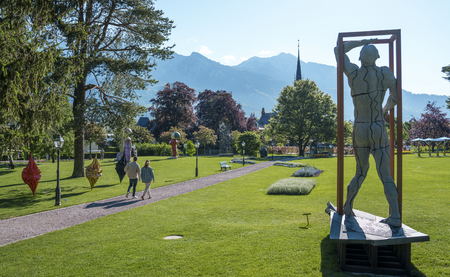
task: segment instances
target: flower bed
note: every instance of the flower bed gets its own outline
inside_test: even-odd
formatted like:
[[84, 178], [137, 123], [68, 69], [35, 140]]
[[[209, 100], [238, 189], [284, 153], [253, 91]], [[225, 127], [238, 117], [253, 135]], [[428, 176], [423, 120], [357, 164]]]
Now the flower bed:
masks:
[[270, 186], [267, 190], [267, 194], [272, 195], [305, 195], [309, 194], [316, 184], [316, 181], [312, 179], [306, 179], [288, 178], [279, 180]]
[[273, 165], [279, 166], [292, 167], [306, 167], [307, 165], [302, 163], [292, 162], [288, 162], [276, 161]]
[[296, 171], [291, 175], [294, 177], [316, 177], [320, 175], [323, 171], [314, 167], [312, 167], [306, 166]]
[[[235, 158], [233, 159], [229, 162], [234, 163], [238, 163], [242, 164], [243, 162], [243, 160], [241, 159]], [[245, 162], [243, 163], [248, 164], [256, 164], [256, 162], [251, 160], [245, 159]]]

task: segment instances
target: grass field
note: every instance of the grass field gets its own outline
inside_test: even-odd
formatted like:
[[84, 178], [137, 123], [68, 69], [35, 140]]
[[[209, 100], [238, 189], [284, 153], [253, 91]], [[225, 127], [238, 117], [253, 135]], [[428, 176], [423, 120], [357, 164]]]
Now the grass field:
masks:
[[[207, 276], [352, 276], [339, 270], [335, 246], [329, 242], [329, 217], [324, 211], [328, 200], [336, 204], [336, 158], [331, 158], [301, 160], [324, 171], [317, 179], [317, 185], [307, 196], [266, 195], [266, 189], [276, 181], [289, 176], [297, 169], [275, 166], [235, 179], [173, 198], [98, 219], [82, 224], [34, 238], [0, 247], [0, 276]], [[449, 197], [450, 157], [419, 158], [412, 155], [405, 155], [403, 174], [403, 222], [416, 230], [430, 235], [431, 241], [412, 244], [412, 276], [450, 276], [450, 243], [448, 237], [450, 226], [446, 214], [450, 207]], [[387, 216], [389, 210], [373, 164], [355, 202], [354, 208], [380, 216]], [[354, 173], [354, 158], [345, 158], [345, 183], [349, 182]], [[181, 240], [163, 240], [168, 235], [183, 235]], [[304, 228], [307, 219], [301, 214], [311, 212], [309, 229]]]
[[[28, 185], [23, 182], [21, 175], [23, 169], [27, 164], [17, 164], [14, 170], [8, 170], [4, 164], [0, 169], [0, 219], [15, 217], [37, 212], [59, 208], [54, 206], [55, 202], [56, 174], [57, 167], [56, 163], [46, 163], [38, 164], [42, 176], [34, 196]], [[87, 178], [71, 178], [73, 170], [73, 161], [60, 161], [60, 170], [61, 207], [76, 205], [83, 203], [87, 203], [120, 195], [125, 194], [130, 180], [125, 176], [121, 184], [115, 169], [116, 162], [106, 159], [100, 162], [103, 173], [92, 191]], [[167, 157], [153, 157], [139, 157], [138, 162], [142, 167], [146, 159], [150, 159], [155, 175], [156, 182], [150, 187], [155, 188], [189, 180], [195, 179], [196, 157], [181, 157], [177, 160], [167, 159]], [[232, 157], [223, 157], [201, 156], [198, 160], [198, 177], [202, 177], [220, 173], [219, 161], [230, 161]], [[136, 188], [140, 191], [146, 187], [141, 181]], [[239, 168], [243, 165], [232, 163], [232, 169]], [[85, 167], [93, 161], [85, 160]]]

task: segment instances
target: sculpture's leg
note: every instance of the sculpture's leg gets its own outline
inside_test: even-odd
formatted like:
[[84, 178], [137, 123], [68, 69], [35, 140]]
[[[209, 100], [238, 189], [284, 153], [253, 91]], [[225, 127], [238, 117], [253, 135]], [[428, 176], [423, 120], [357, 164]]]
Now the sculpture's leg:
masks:
[[378, 150], [373, 151], [374, 156], [379, 177], [383, 184], [384, 188], [384, 192], [390, 208], [390, 214], [388, 218], [382, 220], [381, 223], [386, 223], [394, 227], [401, 227], [401, 222], [398, 203], [398, 194], [396, 186], [391, 176], [390, 171], [390, 158], [389, 147]]
[[356, 173], [347, 188], [347, 197], [346, 201], [344, 205], [344, 214], [348, 216], [354, 216], [353, 210], [353, 202], [363, 182], [367, 175], [369, 168], [369, 162], [370, 148], [358, 148], [354, 148], [355, 153], [356, 165]]

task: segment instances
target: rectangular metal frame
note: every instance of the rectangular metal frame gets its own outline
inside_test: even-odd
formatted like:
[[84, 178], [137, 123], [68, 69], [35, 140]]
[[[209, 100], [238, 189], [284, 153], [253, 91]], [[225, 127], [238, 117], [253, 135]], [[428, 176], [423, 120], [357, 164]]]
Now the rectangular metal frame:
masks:
[[[389, 44], [389, 66], [393, 73], [396, 65], [397, 91], [397, 125], [397, 180], [398, 202], [401, 220], [402, 218], [402, 151], [403, 147], [402, 134], [402, 85], [401, 62], [401, 29], [394, 30], [383, 30], [373, 31], [351, 32], [339, 33], [337, 43], [339, 50], [339, 62], [337, 68], [337, 99], [338, 113], [337, 158], [337, 212], [343, 216], [343, 202], [344, 158], [344, 83], [343, 72], [344, 55], [343, 50], [344, 38], [370, 36], [374, 37], [378, 36], [391, 35], [390, 39], [379, 39], [373, 44]], [[390, 163], [391, 175], [393, 179], [395, 174], [394, 169], [394, 137], [393, 132], [390, 132], [390, 145], [391, 161]], [[394, 108], [390, 112], [390, 130], [394, 130]], [[395, 42], [395, 58], [396, 63], [394, 64], [394, 42]]]

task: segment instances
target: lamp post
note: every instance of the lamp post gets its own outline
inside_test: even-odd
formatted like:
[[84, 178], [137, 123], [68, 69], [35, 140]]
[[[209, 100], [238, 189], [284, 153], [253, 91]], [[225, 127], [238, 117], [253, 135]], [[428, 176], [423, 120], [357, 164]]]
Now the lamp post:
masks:
[[198, 149], [200, 145], [200, 144], [197, 140], [194, 145], [195, 145], [196, 151], [196, 166], [195, 177], [198, 177]]
[[245, 148], [245, 141], [242, 142], [243, 154], [243, 166], [245, 166], [245, 151], [244, 146]]
[[54, 140], [54, 145], [57, 150], [58, 155], [57, 160], [57, 186], [55, 190], [55, 206], [60, 206], [61, 204], [60, 200], [61, 198], [61, 191], [59, 182], [60, 176], [59, 164], [60, 160], [60, 149], [63, 147], [64, 143], [64, 139], [58, 133], [58, 137]]
[[272, 148], [272, 161], [273, 159], [273, 136], [270, 140]]

